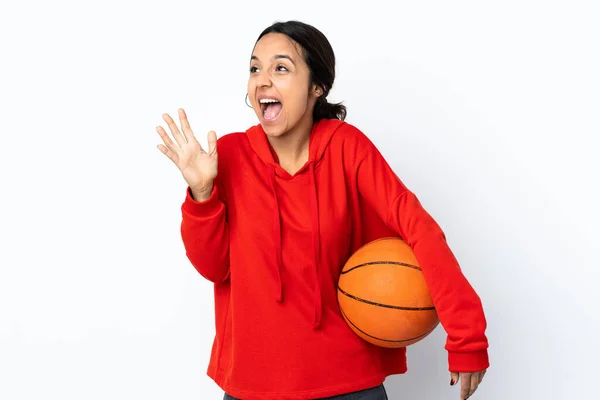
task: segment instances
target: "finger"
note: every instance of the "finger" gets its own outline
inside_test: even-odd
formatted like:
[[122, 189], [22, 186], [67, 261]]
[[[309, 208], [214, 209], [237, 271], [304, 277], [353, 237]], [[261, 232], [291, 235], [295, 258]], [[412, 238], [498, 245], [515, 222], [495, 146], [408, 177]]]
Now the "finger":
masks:
[[455, 372], [451, 372], [451, 378], [450, 385], [453, 386], [459, 381], [459, 374]]
[[208, 151], [211, 155], [215, 153], [216, 152], [217, 142], [217, 137], [215, 132], [214, 131], [210, 131], [208, 134]]
[[162, 126], [157, 126], [156, 129], [164, 143], [167, 148], [172, 151], [175, 152], [177, 151], [177, 148]]
[[160, 144], [156, 146], [158, 147], [158, 149], [164, 154], [174, 163], [177, 165], [178, 157], [177, 153], [174, 152], [167, 148], [166, 146]]
[[460, 388], [460, 400], [467, 399], [470, 393], [471, 383], [471, 373], [461, 373], [459, 378], [461, 382]]
[[185, 112], [181, 107], [178, 111], [181, 125], [186, 141], [189, 142], [193, 140], [194, 139], [194, 135]]
[[470, 379], [470, 390], [468, 396], [469, 398], [475, 392], [478, 386], [480, 379], [480, 373], [472, 373]]
[[487, 369], [483, 371], [482, 371], [480, 375], [479, 381], [481, 384], [481, 382], [487, 371]]
[[163, 114], [163, 118], [169, 127], [170, 130], [175, 140], [178, 144], [179, 146], [183, 146], [186, 143], [184, 138], [179, 129], [174, 121], [167, 113]]

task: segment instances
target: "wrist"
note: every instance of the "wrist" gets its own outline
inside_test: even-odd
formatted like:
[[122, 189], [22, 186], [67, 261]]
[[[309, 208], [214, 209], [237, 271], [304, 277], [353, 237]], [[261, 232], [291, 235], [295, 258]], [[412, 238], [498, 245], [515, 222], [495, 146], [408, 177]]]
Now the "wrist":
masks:
[[198, 188], [194, 188], [190, 187], [190, 189], [192, 196], [194, 200], [200, 202], [208, 200], [211, 196], [213, 189], [213, 183], [212, 183], [208, 186]]

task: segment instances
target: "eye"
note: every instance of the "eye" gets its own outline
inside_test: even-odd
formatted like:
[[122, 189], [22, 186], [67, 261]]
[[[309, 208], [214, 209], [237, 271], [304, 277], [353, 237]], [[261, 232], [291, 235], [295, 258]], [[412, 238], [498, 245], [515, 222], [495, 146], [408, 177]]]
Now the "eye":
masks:
[[253, 66], [251, 67], [250, 68], [250, 73], [254, 73], [258, 71], [258, 67], [254, 66]]
[[281, 65], [280, 65], [276, 67], [276, 70], [280, 72], [284, 72], [289, 70], [285, 67], [286, 66]]

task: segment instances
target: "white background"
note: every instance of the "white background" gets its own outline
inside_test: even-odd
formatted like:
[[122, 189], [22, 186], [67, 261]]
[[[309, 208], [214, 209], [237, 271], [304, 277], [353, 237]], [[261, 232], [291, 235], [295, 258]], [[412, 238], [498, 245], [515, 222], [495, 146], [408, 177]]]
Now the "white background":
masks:
[[[363, 130], [378, 146], [400, 176], [440, 223], [466, 274], [482, 298], [488, 320], [491, 367], [474, 399], [597, 399], [599, 346], [598, 243], [598, 147], [600, 99], [599, 14], [592, 1], [432, 1], [368, 2], [358, 5], [333, 1], [211, 3], [201, 6], [199, 1], [107, 1], [3, 2], [0, 11], [1, 206], [0, 211], [0, 399], [221, 399], [222, 392], [205, 374], [213, 333], [212, 289], [186, 260], [178, 229], [185, 185], [179, 171], [155, 147], [161, 141], [155, 130], [164, 111], [175, 116], [178, 106], [186, 109], [198, 137], [205, 143], [207, 130], [214, 129], [219, 135], [245, 129], [258, 121], [244, 102], [250, 52], [259, 32], [276, 20], [298, 19], [315, 25], [329, 37], [338, 58], [338, 76], [329, 100], [346, 102], [349, 122]], [[443, 330], [409, 349], [409, 373], [386, 381], [390, 399], [459, 399], [459, 388], [449, 386]]]

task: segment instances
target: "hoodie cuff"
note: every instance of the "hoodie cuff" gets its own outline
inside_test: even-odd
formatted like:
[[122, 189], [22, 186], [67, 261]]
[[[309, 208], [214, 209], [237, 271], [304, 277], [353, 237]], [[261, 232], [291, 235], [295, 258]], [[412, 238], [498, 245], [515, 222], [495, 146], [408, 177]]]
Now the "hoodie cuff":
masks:
[[189, 186], [186, 189], [186, 196], [182, 208], [183, 211], [191, 215], [198, 217], [209, 217], [218, 213], [221, 208], [221, 202], [219, 201], [217, 185], [215, 183], [210, 197], [204, 201], [197, 201], [192, 197], [191, 190]]
[[449, 370], [452, 372], [478, 372], [487, 369], [489, 366], [489, 358], [487, 349], [469, 352], [461, 352], [449, 351], [448, 354]]

